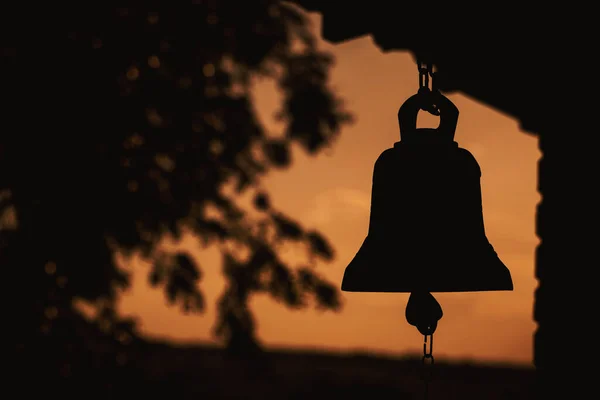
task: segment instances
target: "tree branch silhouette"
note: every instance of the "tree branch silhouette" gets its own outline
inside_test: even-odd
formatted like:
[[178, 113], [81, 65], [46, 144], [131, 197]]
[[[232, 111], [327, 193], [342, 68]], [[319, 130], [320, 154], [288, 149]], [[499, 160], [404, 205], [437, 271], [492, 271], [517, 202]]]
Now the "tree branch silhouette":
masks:
[[[223, 271], [228, 284], [219, 302], [215, 333], [232, 348], [258, 347], [248, 300], [253, 293], [266, 293], [284, 305], [295, 309], [313, 303], [328, 310], [341, 307], [336, 289], [310, 266], [286, 264], [280, 257], [281, 246], [296, 245], [308, 256], [325, 262], [333, 259], [335, 253], [325, 237], [278, 211], [259, 182], [269, 171], [291, 166], [291, 147], [296, 145], [313, 155], [331, 143], [351, 117], [327, 84], [332, 57], [319, 49], [306, 17], [293, 7], [276, 0], [247, 1], [194, 1], [189, 7], [174, 7], [160, 3], [115, 9], [100, 5], [71, 10], [68, 18], [56, 11], [55, 23], [43, 36], [12, 35], [3, 47], [3, 58], [10, 70], [3, 79], [5, 94], [13, 99], [6, 125], [13, 130], [2, 136], [0, 147], [2, 234], [0, 260], [2, 267], [13, 270], [23, 304], [19, 306], [20, 330], [32, 332], [50, 329], [61, 316], [70, 315], [75, 298], [94, 303], [99, 321], [116, 321], [114, 306], [119, 292], [129, 286], [129, 276], [116, 262], [116, 254], [139, 254], [152, 262], [148, 283], [163, 290], [167, 300], [187, 312], [202, 312], [205, 302], [199, 283], [208, 265], [198, 265], [187, 253], [170, 253], [159, 245], [165, 237], [180, 239], [185, 232], [192, 232], [201, 246], [219, 246], [223, 253]], [[286, 126], [284, 134], [276, 138], [261, 124], [253, 105], [253, 81], [258, 77], [274, 80], [285, 97], [277, 116]], [[253, 210], [243, 206], [241, 197], [253, 193]]]

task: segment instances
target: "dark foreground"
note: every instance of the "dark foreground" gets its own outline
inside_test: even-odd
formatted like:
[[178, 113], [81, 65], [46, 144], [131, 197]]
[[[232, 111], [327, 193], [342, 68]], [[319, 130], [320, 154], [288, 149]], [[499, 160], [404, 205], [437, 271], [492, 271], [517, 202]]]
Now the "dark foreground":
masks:
[[[257, 399], [344, 399], [352, 397], [375, 399], [424, 399], [424, 385], [421, 379], [423, 370], [420, 359], [390, 359], [366, 356], [346, 356], [313, 352], [296, 352], [272, 351], [261, 357], [247, 358], [225, 354], [220, 350], [207, 347], [174, 347], [163, 344], [154, 344], [154, 350], [147, 353], [143, 367], [154, 384], [155, 390], [169, 392], [177, 387], [173, 395], [180, 399], [217, 399], [224, 398]], [[429, 399], [532, 399], [533, 369], [468, 365], [454, 365], [437, 362], [429, 389]]]
[[[100, 340], [94, 347], [90, 345], [76, 347], [71, 339], [39, 345], [21, 352], [13, 362], [7, 360], [5, 391], [11, 393], [11, 398], [39, 397], [67, 399], [166, 399], [173, 400], [196, 399], [347, 399], [351, 398], [376, 399], [424, 399], [423, 367], [420, 358], [395, 359], [362, 355], [349, 356], [305, 351], [272, 351], [246, 356], [237, 355], [212, 347], [198, 345], [192, 346], [178, 346], [141, 340], [129, 345], [127, 353], [104, 345]], [[531, 399], [534, 370], [495, 366], [448, 364], [436, 361], [427, 399]]]

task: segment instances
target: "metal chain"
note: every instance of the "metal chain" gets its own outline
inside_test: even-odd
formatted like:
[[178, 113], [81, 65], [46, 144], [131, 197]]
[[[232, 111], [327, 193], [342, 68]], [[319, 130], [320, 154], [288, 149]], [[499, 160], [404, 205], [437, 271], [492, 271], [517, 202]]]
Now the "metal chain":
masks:
[[[417, 59], [417, 65], [419, 73], [419, 92], [434, 93], [438, 91], [436, 76], [436, 72], [433, 72], [433, 67], [431, 62], [424, 62], [421, 60]], [[440, 115], [440, 111], [435, 104], [423, 109], [434, 115]], [[429, 86], [431, 81], [431, 87]]]
[[405, 314], [408, 323], [416, 327], [424, 337], [421, 376], [424, 382], [424, 396], [425, 400], [428, 398], [429, 384], [432, 374], [434, 361], [433, 352], [433, 335], [437, 327], [438, 321], [443, 317], [443, 312], [440, 305], [430, 292], [411, 292], [407, 305]]
[[[424, 392], [424, 399], [427, 400], [429, 392], [429, 383], [431, 379], [434, 362], [433, 351], [433, 333], [424, 335], [423, 352], [422, 362], [423, 368]], [[429, 347], [428, 344], [428, 336], [429, 338]]]
[[417, 65], [419, 73], [419, 89], [429, 89], [429, 68], [430, 64], [417, 60]]
[[430, 79], [430, 75], [432, 78], [432, 63], [424, 62], [418, 59], [417, 60], [417, 65], [419, 73], [419, 90], [431, 90], [429, 87]]
[[[436, 83], [436, 74], [433, 70], [433, 66], [431, 62], [424, 62], [418, 59], [417, 60], [417, 65], [419, 73], [419, 89], [425, 90], [429, 90], [433, 92], [438, 90]], [[431, 81], [431, 88], [429, 85]]]

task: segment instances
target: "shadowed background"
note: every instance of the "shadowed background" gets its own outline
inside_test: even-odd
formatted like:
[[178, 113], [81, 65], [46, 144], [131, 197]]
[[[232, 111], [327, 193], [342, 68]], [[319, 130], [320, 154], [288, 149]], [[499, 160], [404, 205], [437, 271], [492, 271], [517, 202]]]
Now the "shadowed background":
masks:
[[[462, 95], [449, 95], [461, 112], [456, 137], [458, 144], [471, 151], [481, 166], [484, 219], [488, 238], [512, 274], [515, 290], [510, 292], [454, 293], [436, 295], [444, 310], [444, 316], [438, 325], [434, 355], [451, 360], [466, 360], [531, 365], [533, 332], [532, 307], [535, 280], [533, 274], [534, 251], [537, 240], [534, 231], [535, 204], [540, 200], [536, 188], [536, 165], [540, 155], [536, 138], [520, 132], [517, 122]], [[322, 42], [320, 46], [335, 55], [336, 63], [331, 72], [331, 83], [356, 117], [355, 124], [344, 127], [338, 140], [320, 156], [310, 157], [299, 151], [294, 151], [292, 168], [279, 172], [271, 172], [263, 181], [281, 210], [298, 219], [308, 228], [316, 228], [326, 235], [337, 252], [335, 261], [319, 270], [334, 283], [339, 284], [345, 267], [357, 251], [367, 233], [373, 165], [379, 154], [399, 139], [396, 115], [398, 106], [418, 89], [418, 76], [415, 60], [406, 52], [382, 54], [367, 37], [336, 46]], [[257, 319], [257, 336], [267, 348], [280, 347], [318, 348], [345, 352], [359, 350], [396, 354], [421, 352], [422, 337], [415, 328], [406, 323], [403, 313], [409, 294], [376, 294], [342, 293], [344, 307], [341, 313], [323, 312], [308, 309], [293, 312], [260, 295], [254, 295], [250, 303]], [[182, 244], [207, 267], [202, 285], [206, 299], [206, 313], [199, 315], [182, 315], [178, 308], [165, 305], [163, 293], [147, 286], [148, 265], [134, 261], [127, 266], [134, 272], [131, 291], [125, 293], [120, 305], [121, 312], [138, 317], [142, 334], [181, 342], [208, 342], [214, 340], [212, 330], [216, 316], [215, 301], [224, 286], [218, 250], [197, 250], [195, 241], [190, 238]], [[265, 81], [255, 81], [255, 106], [267, 130], [276, 136], [281, 128], [272, 115], [281, 99], [274, 85]], [[435, 118], [419, 114], [419, 127], [436, 126]], [[320, 18], [312, 15], [313, 29], [320, 31]]]

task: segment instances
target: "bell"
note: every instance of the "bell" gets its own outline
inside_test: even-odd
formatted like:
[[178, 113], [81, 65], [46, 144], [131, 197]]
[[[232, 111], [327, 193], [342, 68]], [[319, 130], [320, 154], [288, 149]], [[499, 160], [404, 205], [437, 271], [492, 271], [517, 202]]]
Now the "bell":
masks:
[[[459, 147], [454, 138], [459, 111], [451, 101], [440, 93], [418, 93], [407, 100], [398, 112], [401, 140], [380, 155], [374, 166], [370, 220], [368, 233], [360, 249], [345, 270], [341, 290], [352, 292], [456, 292], [514, 290], [510, 272], [500, 259], [485, 235], [480, 182], [481, 172], [478, 163], [469, 151]], [[417, 112], [431, 103], [431, 96], [436, 96], [436, 106], [440, 111], [440, 124], [438, 128], [416, 128]]]

